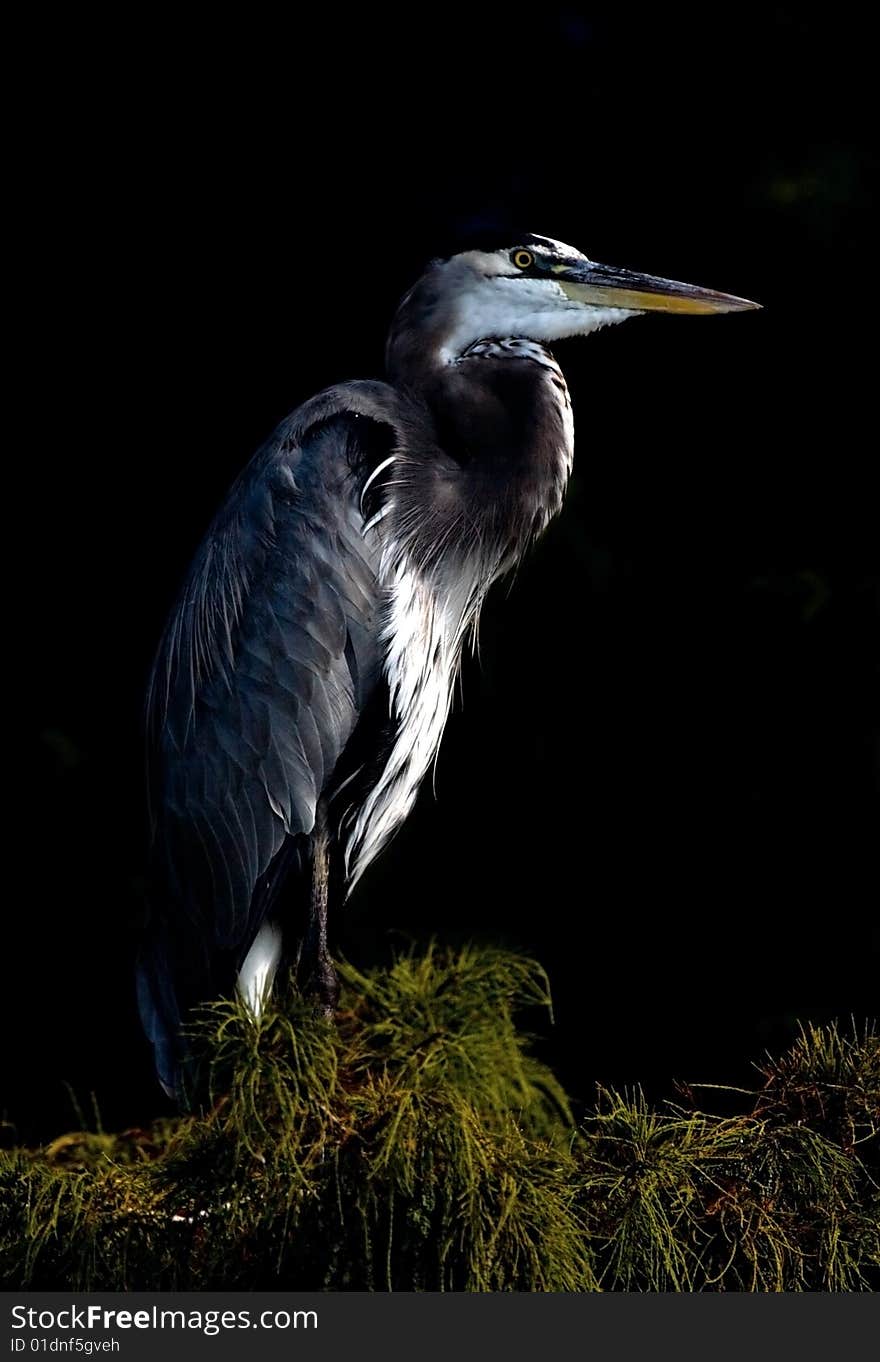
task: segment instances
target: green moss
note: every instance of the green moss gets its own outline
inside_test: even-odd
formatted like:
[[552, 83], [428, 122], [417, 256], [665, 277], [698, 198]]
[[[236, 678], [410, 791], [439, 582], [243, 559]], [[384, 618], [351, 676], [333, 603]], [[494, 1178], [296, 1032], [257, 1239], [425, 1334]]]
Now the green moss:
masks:
[[754, 1116], [719, 1118], [700, 1113], [651, 1113], [641, 1098], [627, 1100], [608, 1092], [584, 1130], [583, 1173], [588, 1226], [601, 1285], [626, 1290], [849, 1291], [872, 1287], [880, 1261], [880, 1204], [876, 1180], [867, 1166], [813, 1128]]
[[805, 1031], [788, 1055], [764, 1066], [762, 1087], [741, 1116], [724, 1118], [680, 1106], [653, 1112], [641, 1096], [604, 1092], [583, 1126], [576, 1128], [564, 1093], [517, 1026], [517, 1013], [550, 1005], [546, 976], [534, 963], [500, 951], [468, 949], [403, 956], [388, 969], [364, 975], [345, 965], [342, 1011], [337, 1026], [326, 1025], [294, 994], [278, 999], [256, 1022], [237, 1001], [207, 1007], [194, 1030], [211, 1090], [206, 1112], [145, 1131], [65, 1135], [43, 1150], [0, 1154], [0, 1280], [8, 1287], [99, 1289], [309, 1288], [399, 1290], [855, 1290], [876, 1284], [880, 1258], [877, 1191], [878, 1043], [873, 1031], [848, 1037], [836, 1028]]

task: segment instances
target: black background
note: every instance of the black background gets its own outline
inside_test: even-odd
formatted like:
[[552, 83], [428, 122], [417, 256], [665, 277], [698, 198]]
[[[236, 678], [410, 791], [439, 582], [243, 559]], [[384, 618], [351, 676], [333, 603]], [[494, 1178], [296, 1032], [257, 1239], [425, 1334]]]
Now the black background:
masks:
[[557, 348], [576, 404], [576, 466], [567, 508], [511, 588], [497, 588], [483, 619], [481, 667], [469, 661], [431, 789], [337, 924], [340, 949], [361, 965], [414, 938], [499, 940], [533, 953], [551, 973], [557, 1022], [541, 1045], [574, 1093], [588, 1099], [596, 1079], [670, 1094], [673, 1080], [749, 1081], [749, 1060], [792, 1039], [798, 1021], [877, 1012], [877, 551], [875, 366], [870, 357], [876, 305], [868, 35], [843, 11], [772, 6], [703, 15], [597, 4], [589, 9], [450, 7], [393, 19], [383, 10], [274, 23], [131, 19], [52, 26], [21, 47], [26, 89], [13, 135], [20, 154], [22, 247], [8, 265], [27, 302], [19, 346], [29, 373], [27, 427], [13, 461], [35, 475], [31, 491], [7, 501], [14, 555], [8, 603], [24, 602], [28, 647], [14, 634], [12, 675], [36, 713], [27, 733], [24, 834], [9, 843], [2, 1109], [24, 1139], [41, 1139], [77, 1122], [64, 1083], [115, 1128], [164, 1111], [135, 1015], [130, 971], [142, 905], [144, 842], [141, 703], [153, 648], [187, 563], [232, 477], [288, 410], [329, 382], [381, 374], [384, 334], [398, 298], [450, 230], [500, 214], [606, 261], [754, 297], [765, 311], [711, 319], [650, 317]]

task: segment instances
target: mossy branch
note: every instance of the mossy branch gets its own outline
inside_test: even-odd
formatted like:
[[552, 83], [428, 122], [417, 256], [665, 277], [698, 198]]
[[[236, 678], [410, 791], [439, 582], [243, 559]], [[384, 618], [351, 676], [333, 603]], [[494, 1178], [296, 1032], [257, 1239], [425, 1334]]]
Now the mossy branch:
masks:
[[565, 1093], [517, 1025], [518, 1012], [551, 1006], [546, 976], [537, 964], [505, 952], [469, 947], [452, 954], [432, 947], [367, 975], [343, 964], [344, 993], [338, 1026], [329, 1026], [291, 990], [255, 1020], [238, 1001], [207, 1007], [194, 1027], [212, 1094], [206, 1112], [141, 1131], [64, 1135], [42, 1150], [0, 1154], [0, 1278], [6, 1286], [89, 1290], [251, 1288], [504, 1291], [675, 1290], [860, 1290], [880, 1285], [880, 1157], [880, 1046], [875, 1032], [807, 1027], [787, 1055], [761, 1066], [761, 1084], [738, 1116], [719, 1117], [682, 1104], [653, 1111], [641, 1095], [602, 1091], [586, 1122], [576, 1128]]

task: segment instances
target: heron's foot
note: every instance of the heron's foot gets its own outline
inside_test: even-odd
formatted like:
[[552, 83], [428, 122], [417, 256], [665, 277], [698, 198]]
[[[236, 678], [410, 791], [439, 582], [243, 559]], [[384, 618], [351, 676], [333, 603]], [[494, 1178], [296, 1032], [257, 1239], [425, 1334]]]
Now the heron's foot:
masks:
[[331, 1022], [337, 1009], [340, 995], [341, 987], [337, 972], [329, 956], [323, 955], [314, 960], [312, 968], [306, 977], [303, 988], [304, 995], [313, 998], [316, 1014]]

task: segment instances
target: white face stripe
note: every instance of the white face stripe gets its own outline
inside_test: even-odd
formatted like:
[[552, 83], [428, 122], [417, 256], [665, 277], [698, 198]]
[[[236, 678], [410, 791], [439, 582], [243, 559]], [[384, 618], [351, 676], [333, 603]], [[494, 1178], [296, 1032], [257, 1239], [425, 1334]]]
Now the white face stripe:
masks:
[[[569, 296], [557, 279], [556, 268], [585, 266], [594, 263], [576, 249], [552, 238], [535, 236], [494, 251], [469, 250], [434, 265], [441, 277], [435, 292], [434, 355], [441, 364], [452, 364], [479, 339], [501, 339], [519, 337], [547, 343], [573, 336], [587, 334], [639, 314], [625, 309], [601, 306], [592, 307]], [[514, 261], [518, 251], [527, 251], [535, 257], [540, 271], [518, 269]]]
[[543, 249], [563, 257], [584, 260], [588, 259], [582, 253], [569, 245], [549, 237], [535, 235], [534, 240], [538, 244], [537, 249]]
[[439, 359], [446, 364], [455, 363], [476, 341], [487, 338], [504, 339], [518, 337], [548, 343], [572, 336], [589, 334], [605, 326], [621, 322], [638, 313], [616, 308], [592, 308], [570, 299], [555, 279], [497, 274], [489, 276], [471, 274], [456, 301], [451, 320], [439, 351]]
[[522, 271], [514, 264], [513, 256], [520, 250], [527, 251], [541, 260], [547, 260], [551, 267], [555, 264], [583, 265], [591, 263], [588, 258], [574, 248], [551, 238], [535, 236], [532, 241], [519, 242], [512, 240], [509, 247], [494, 251], [471, 250], [463, 252], [452, 259], [466, 263], [474, 272], [490, 277], [522, 278]]

